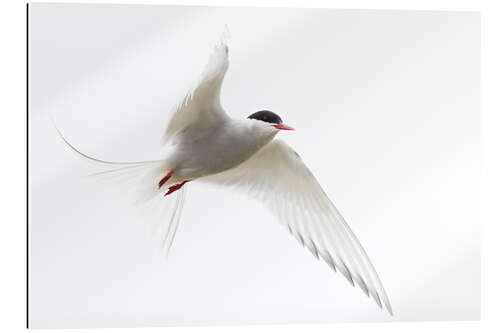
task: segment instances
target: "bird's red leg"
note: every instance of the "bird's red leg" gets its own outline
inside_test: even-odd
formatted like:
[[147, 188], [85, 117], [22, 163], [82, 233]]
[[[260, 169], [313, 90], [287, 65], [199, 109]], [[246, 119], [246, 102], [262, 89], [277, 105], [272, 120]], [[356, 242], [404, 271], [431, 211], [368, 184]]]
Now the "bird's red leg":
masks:
[[185, 180], [187, 181], [183, 181], [182, 183], [171, 186], [170, 185], [168, 192], [163, 196], [166, 196], [178, 190], [186, 183], [190, 181], [191, 180]]
[[171, 177], [174, 171], [174, 169], [172, 169], [166, 174], [167, 175], [163, 177], [158, 184], [158, 188], [162, 188], [160, 187], [163, 186]]

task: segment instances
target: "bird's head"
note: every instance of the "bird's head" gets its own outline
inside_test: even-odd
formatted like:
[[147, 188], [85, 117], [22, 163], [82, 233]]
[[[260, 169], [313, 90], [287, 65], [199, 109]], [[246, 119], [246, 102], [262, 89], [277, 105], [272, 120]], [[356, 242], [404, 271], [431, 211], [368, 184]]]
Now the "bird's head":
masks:
[[266, 110], [262, 110], [254, 113], [249, 116], [248, 119], [253, 119], [258, 121], [262, 123], [261, 125], [263, 126], [274, 127], [274, 129], [281, 130], [294, 130], [294, 128], [283, 123], [281, 117], [276, 114], [270, 111]]

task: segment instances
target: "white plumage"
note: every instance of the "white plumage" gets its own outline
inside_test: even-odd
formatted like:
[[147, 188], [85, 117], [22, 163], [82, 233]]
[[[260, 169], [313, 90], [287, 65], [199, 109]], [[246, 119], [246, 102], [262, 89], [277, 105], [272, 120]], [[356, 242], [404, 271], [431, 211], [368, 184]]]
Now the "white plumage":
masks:
[[275, 139], [260, 150], [251, 158], [237, 167], [215, 175], [203, 178], [204, 181], [233, 187], [244, 192], [265, 204], [296, 239], [310, 250], [316, 257], [320, 257], [333, 269], [342, 273], [352, 284], [356, 283], [367, 295], [371, 295], [380, 307], [383, 303], [391, 315], [392, 310], [389, 300], [382, 284], [375, 270], [363, 248], [337, 209], [330, 200], [308, 168], [302, 161], [299, 155], [283, 141]]
[[178, 226], [185, 197], [183, 184], [193, 180], [231, 187], [240, 190], [261, 201], [270, 209], [286, 229], [318, 258], [322, 258], [330, 267], [344, 275], [352, 285], [356, 284], [380, 306], [384, 305], [392, 316], [392, 309], [385, 290], [374, 268], [362, 246], [341, 215], [297, 153], [281, 140], [273, 139], [280, 129], [291, 129], [279, 121], [264, 119], [233, 119], [226, 114], [220, 103], [220, 93], [223, 80], [229, 65], [227, 44], [219, 43], [213, 52], [200, 82], [179, 104], [168, 125], [163, 137], [163, 142], [171, 147], [166, 158], [153, 161], [120, 163], [99, 160], [80, 152], [63, 138], [70, 147], [81, 155], [100, 163], [129, 165], [104, 172], [115, 174], [123, 173], [134, 179], [141, 200], [163, 200], [166, 190], [176, 196], [170, 222], [165, 225], [163, 236], [166, 250], [170, 249]]

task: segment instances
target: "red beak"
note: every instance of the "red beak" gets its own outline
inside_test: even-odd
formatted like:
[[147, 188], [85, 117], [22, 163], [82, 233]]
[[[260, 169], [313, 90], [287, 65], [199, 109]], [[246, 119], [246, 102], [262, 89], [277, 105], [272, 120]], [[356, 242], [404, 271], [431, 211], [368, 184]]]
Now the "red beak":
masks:
[[276, 124], [278, 125], [274, 125], [274, 127], [280, 130], [293, 130], [295, 129], [290, 126], [283, 124]]

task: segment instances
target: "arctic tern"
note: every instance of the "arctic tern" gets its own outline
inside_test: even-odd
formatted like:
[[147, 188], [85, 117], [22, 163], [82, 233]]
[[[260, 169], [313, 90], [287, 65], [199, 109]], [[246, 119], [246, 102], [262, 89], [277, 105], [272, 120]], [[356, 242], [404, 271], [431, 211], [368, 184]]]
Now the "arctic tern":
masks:
[[215, 46], [201, 79], [193, 90], [181, 101], [170, 119], [163, 137], [163, 142], [172, 148], [164, 158], [152, 161], [132, 162], [114, 162], [98, 159], [83, 153], [68, 142], [56, 127], [61, 137], [69, 147], [85, 158], [104, 164], [124, 164], [127, 165], [100, 173], [135, 173], [139, 175], [140, 194], [145, 200], [177, 196], [164, 239], [170, 250], [178, 225], [185, 198], [185, 187], [188, 182], [199, 181], [228, 186], [241, 190], [260, 201], [272, 211], [279, 221], [303, 246], [307, 247], [316, 258], [321, 258], [335, 271], [339, 271], [353, 286], [357, 284], [367, 296], [372, 297], [381, 309], [383, 303], [389, 314], [393, 314], [389, 300], [379, 277], [365, 251], [346, 222], [297, 153], [284, 142], [274, 138], [282, 130], [294, 130], [276, 114], [267, 110], [258, 111], [245, 119], [230, 118], [222, 107], [220, 101], [221, 86], [229, 64], [227, 43], [221, 42]]

